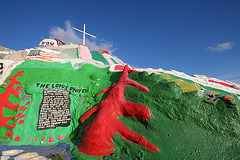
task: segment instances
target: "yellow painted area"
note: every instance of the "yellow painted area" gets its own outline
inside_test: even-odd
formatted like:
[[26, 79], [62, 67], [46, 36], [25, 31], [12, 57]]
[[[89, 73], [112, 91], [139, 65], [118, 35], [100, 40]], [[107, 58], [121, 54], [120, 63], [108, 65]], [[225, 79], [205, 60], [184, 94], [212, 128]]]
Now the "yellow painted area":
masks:
[[179, 85], [181, 90], [183, 90], [183, 92], [189, 92], [199, 90], [203, 90], [201, 86], [199, 84], [191, 82], [186, 82], [181, 79], [168, 79], [169, 82], [177, 82]]
[[206, 90], [215, 95], [219, 95], [220, 93], [218, 91], [208, 90]]
[[70, 140], [71, 139], [75, 136], [74, 135], [70, 135], [68, 139]]
[[163, 75], [164, 79], [168, 79], [166, 80], [172, 79], [168, 74], [162, 73], [160, 74]]
[[[168, 74], [162, 73], [161, 74], [161, 75], [170, 82], [175, 82], [179, 84], [180, 88], [183, 92], [189, 92], [199, 90], [206, 90], [198, 84], [199, 83], [189, 82], [185, 82], [184, 80], [180, 79], [172, 79]], [[216, 91], [208, 90], [210, 92], [215, 95], [221, 94], [220, 93]]]

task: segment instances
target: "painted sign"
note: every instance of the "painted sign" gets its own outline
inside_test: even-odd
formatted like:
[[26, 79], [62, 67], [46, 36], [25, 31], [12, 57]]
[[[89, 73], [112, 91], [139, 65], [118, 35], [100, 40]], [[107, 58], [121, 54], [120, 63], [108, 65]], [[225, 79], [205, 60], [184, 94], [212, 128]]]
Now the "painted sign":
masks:
[[39, 47], [50, 46], [56, 46], [65, 45], [65, 43], [58, 39], [46, 39], [42, 40], [39, 44]]
[[56, 40], [52, 39], [45, 39], [43, 40], [39, 43], [39, 47], [50, 46], [58, 46], [58, 44]]
[[30, 56], [39, 56], [39, 54], [40, 50], [31, 50], [29, 54], [27, 55]]
[[44, 89], [43, 92], [43, 97], [42, 102], [40, 106], [39, 117], [37, 126], [37, 130], [52, 129], [53, 129], [59, 126], [64, 127], [66, 127], [70, 125], [71, 118], [70, 107], [71, 100], [70, 99], [70, 93], [61, 89], [57, 89], [51, 88], [53, 89]]
[[69, 91], [70, 95], [72, 93], [87, 93], [88, 90], [86, 89], [77, 88], [73, 87], [63, 84], [57, 83], [58, 84], [43, 83], [36, 83], [36, 87], [43, 88], [57, 88], [62, 89], [68, 91]]

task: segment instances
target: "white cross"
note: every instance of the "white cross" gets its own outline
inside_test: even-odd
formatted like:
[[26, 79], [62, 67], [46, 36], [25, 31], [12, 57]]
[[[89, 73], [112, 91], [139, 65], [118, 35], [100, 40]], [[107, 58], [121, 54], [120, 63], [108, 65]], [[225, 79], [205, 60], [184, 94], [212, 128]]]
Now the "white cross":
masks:
[[73, 29], [83, 33], [83, 45], [85, 45], [85, 34], [86, 34], [94, 38], [97, 38], [95, 36], [85, 32], [85, 23], [84, 25], [84, 30], [82, 31], [76, 28], [72, 27]]

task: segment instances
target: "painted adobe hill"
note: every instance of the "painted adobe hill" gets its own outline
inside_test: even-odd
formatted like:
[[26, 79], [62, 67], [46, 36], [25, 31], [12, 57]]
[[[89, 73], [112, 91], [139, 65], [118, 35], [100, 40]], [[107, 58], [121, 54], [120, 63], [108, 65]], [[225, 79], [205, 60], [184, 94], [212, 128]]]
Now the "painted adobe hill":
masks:
[[[19, 54], [4, 60], [0, 61], [3, 65], [3, 73], [1, 78], [0, 95], [0, 126], [1, 158], [9, 158], [25, 156], [23, 153], [34, 152], [41, 156], [47, 157], [51, 153], [57, 152], [66, 153], [66, 159], [179, 159], [240, 159], [240, 117], [239, 108], [240, 102], [239, 98], [240, 94], [239, 85], [232, 83], [198, 75], [192, 77], [176, 71], [170, 71], [147, 69], [133, 69], [128, 66], [124, 68], [126, 64], [117, 58], [110, 55], [106, 52], [89, 51], [86, 46], [67, 45], [56, 47], [38, 47], [24, 50], [24, 54]], [[15, 155], [8, 154], [17, 152]]]

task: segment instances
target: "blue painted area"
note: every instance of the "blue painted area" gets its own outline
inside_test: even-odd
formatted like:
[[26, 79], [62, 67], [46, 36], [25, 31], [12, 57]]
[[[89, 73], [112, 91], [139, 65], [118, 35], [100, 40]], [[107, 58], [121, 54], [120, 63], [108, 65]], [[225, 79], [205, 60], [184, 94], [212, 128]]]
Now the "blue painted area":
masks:
[[[3, 150], [4, 151], [15, 149], [20, 149], [25, 151], [19, 154], [21, 154], [31, 152], [37, 152], [40, 156], [44, 156], [45, 157], [53, 153], [57, 153], [61, 152], [66, 155], [65, 159], [72, 159], [75, 157], [71, 154], [70, 149], [70, 145], [69, 145], [65, 143], [60, 143], [60, 144], [52, 146], [34, 146], [28, 145], [14, 146], [0, 145], [0, 155], [1, 155]], [[11, 156], [11, 159], [19, 155], [18, 153], [17, 155], [13, 156]]]

